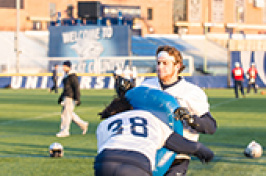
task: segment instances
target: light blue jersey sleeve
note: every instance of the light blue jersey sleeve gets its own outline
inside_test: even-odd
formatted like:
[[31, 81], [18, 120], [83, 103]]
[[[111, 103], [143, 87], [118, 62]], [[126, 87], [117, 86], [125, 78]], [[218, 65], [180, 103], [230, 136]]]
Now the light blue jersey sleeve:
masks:
[[[158, 150], [157, 151], [155, 164], [155, 168], [153, 171], [153, 176], [161, 176], [165, 174], [168, 170], [172, 164], [175, 159], [176, 155], [177, 154], [165, 148], [162, 148]], [[176, 121], [175, 119], [173, 127], [175, 132], [183, 136], [183, 125], [181, 121], [180, 120]]]

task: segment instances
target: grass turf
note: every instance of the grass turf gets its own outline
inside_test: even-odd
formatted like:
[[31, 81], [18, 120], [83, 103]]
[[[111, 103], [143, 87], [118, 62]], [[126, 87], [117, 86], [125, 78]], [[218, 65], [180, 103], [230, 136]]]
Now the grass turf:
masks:
[[[95, 132], [97, 125], [100, 121], [97, 113], [103, 109], [112, 99], [114, 95], [114, 90], [82, 90], [81, 106], [74, 109], [80, 117], [90, 122], [88, 133], [85, 136], [81, 135], [81, 131], [76, 125], [72, 123], [71, 130], [71, 136], [66, 138], [56, 138], [55, 134], [59, 131], [61, 107], [57, 103], [58, 94], [50, 93], [46, 90], [22, 90], [0, 89], [0, 175], [23, 175], [27, 176], [58, 175], [93, 175], [93, 163], [97, 148], [96, 143]], [[266, 95], [254, 94], [252, 93], [245, 98], [234, 99], [234, 94], [232, 89], [208, 89], [204, 91], [208, 94], [212, 114], [216, 118], [218, 125], [218, 131], [213, 135], [201, 135], [200, 140], [214, 151], [216, 155], [214, 161], [207, 165], [202, 165], [199, 160], [193, 157], [189, 169], [188, 175], [191, 176], [257, 176], [266, 175], [266, 159], [265, 155], [257, 159], [250, 159], [243, 156], [243, 152], [246, 146], [251, 140], [255, 140], [266, 148], [266, 141], [265, 137], [266, 131]], [[54, 142], [59, 142], [64, 146], [65, 154], [64, 158], [57, 159], [48, 157], [48, 146]]]

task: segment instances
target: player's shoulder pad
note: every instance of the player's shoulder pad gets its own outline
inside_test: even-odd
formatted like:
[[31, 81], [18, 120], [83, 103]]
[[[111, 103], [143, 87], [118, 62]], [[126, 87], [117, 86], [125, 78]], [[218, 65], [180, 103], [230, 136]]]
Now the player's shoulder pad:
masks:
[[133, 107], [135, 109], [145, 110], [149, 111], [153, 113], [160, 114], [161, 120], [167, 123], [171, 123], [174, 118], [173, 119], [174, 112], [176, 109], [180, 107], [180, 106], [176, 99], [171, 95], [165, 92], [160, 90], [142, 86], [138, 87], [136, 87], [128, 91], [125, 96], [130, 103]]
[[160, 87], [160, 86], [159, 82], [158, 77], [151, 77], [153, 78], [148, 78], [143, 81], [140, 86], [151, 87], [152, 88], [159, 89]]
[[192, 96], [190, 97], [199, 98], [206, 98], [206, 94], [204, 90], [200, 87], [187, 81], [185, 81], [185, 83], [184, 87], [186, 87], [186, 91], [189, 91], [185, 94]]

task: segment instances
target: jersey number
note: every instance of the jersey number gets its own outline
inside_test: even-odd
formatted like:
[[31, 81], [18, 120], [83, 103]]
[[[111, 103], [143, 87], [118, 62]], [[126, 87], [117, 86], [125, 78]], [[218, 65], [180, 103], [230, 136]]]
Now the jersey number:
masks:
[[[148, 136], [147, 125], [147, 120], [143, 118], [139, 117], [134, 117], [129, 119], [130, 123], [130, 131], [132, 135], [142, 137], [146, 137]], [[118, 119], [112, 122], [108, 125], [108, 131], [112, 129], [112, 132], [114, 132], [113, 136], [114, 135], [122, 134], [124, 129], [123, 127], [123, 123], [122, 119]], [[143, 130], [139, 130], [140, 127]]]

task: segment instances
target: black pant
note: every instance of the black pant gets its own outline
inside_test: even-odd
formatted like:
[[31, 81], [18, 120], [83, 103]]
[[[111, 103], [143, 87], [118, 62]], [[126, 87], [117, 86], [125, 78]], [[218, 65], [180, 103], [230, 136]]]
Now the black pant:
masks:
[[139, 153], [139, 152], [116, 149], [104, 149], [103, 151], [96, 156], [94, 164], [95, 176], [151, 176], [152, 174], [150, 162], [148, 158], [143, 154]]
[[186, 159], [176, 159], [171, 166], [167, 172], [164, 176], [186, 176], [186, 175], [188, 168], [190, 160]]
[[244, 95], [244, 93], [243, 82], [241, 81], [235, 80], [235, 85], [234, 86], [236, 99], [237, 98], [239, 97], [238, 93], [238, 89], [240, 88], [241, 94]]
[[57, 80], [55, 79], [53, 79], [53, 85], [50, 90], [51, 91], [53, 91], [54, 89], [55, 93], [58, 93]]
[[121, 162], [102, 162], [100, 163], [95, 163], [94, 166], [95, 172], [95, 176], [150, 176], [150, 174], [136, 166]]
[[257, 88], [255, 83], [249, 83], [247, 89], [247, 93], [250, 93], [250, 89], [253, 87], [255, 93], [257, 93]]

